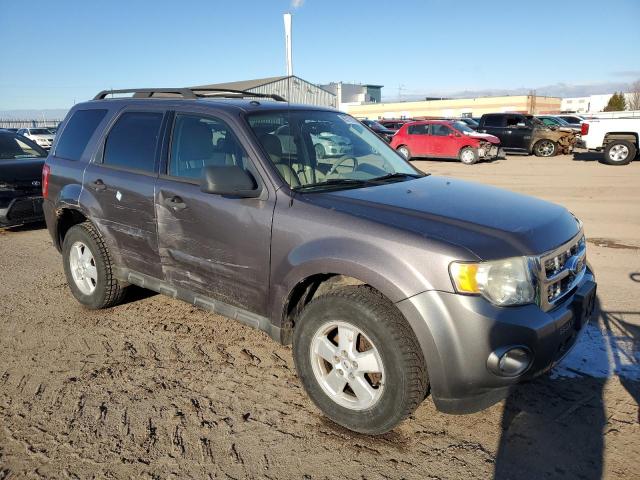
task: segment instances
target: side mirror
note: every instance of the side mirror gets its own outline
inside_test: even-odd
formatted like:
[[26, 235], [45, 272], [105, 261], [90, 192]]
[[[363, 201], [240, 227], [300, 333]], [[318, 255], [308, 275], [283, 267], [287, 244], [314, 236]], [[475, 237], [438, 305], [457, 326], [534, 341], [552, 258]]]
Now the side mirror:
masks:
[[235, 196], [243, 198], [254, 198], [259, 196], [261, 192], [257, 187], [256, 181], [250, 173], [239, 167], [235, 166], [210, 166], [203, 168], [200, 186], [201, 191], [205, 193]]

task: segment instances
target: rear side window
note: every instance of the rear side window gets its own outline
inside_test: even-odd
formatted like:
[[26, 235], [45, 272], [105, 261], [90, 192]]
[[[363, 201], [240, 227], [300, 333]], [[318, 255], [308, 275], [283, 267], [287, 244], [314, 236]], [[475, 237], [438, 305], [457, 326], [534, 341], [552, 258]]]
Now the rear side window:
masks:
[[503, 116], [486, 116], [484, 120], [484, 126], [489, 127], [500, 127], [505, 126], [503, 122], [504, 118]]
[[79, 110], [75, 112], [67, 123], [58, 142], [55, 152], [56, 156], [64, 159], [76, 161], [80, 159], [91, 137], [95, 131], [98, 125], [106, 115], [107, 110], [101, 109], [92, 109], [88, 110]]
[[155, 166], [156, 150], [163, 114], [155, 112], [125, 112], [115, 123], [108, 135], [105, 144], [103, 159], [103, 163], [110, 166], [147, 172], [155, 172]]
[[419, 124], [417, 125], [412, 125], [408, 127], [408, 132], [409, 134], [418, 135], [424, 135], [428, 134], [428, 124]]

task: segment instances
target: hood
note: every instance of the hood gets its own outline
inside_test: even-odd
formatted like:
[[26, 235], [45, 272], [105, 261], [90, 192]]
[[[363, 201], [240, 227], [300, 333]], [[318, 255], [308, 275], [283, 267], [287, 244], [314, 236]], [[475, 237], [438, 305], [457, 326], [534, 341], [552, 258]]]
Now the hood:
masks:
[[499, 138], [493, 135], [484, 133], [474, 132], [465, 132], [466, 135], [472, 138], [475, 138], [488, 141], [489, 142], [495, 144], [499, 144], [500, 142]]
[[0, 160], [0, 184], [7, 184], [13, 187], [32, 189], [39, 189], [42, 176], [42, 168], [46, 158], [22, 158], [13, 160]]
[[446, 177], [427, 176], [419, 179], [371, 187], [305, 195], [306, 199], [314, 204], [415, 233], [428, 238], [464, 248], [482, 260], [487, 260], [525, 255], [538, 255], [561, 245], [579, 232], [578, 221], [564, 207], [531, 197], [488, 186]]

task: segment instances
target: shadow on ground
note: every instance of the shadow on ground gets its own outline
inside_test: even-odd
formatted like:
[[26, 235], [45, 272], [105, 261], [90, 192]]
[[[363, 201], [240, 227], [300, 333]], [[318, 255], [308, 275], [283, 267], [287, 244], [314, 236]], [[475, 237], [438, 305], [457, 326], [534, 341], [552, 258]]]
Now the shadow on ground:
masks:
[[629, 396], [625, 401], [635, 402], [636, 420], [640, 422], [640, 397], [640, 327], [624, 321], [622, 317], [640, 315], [640, 312], [609, 312], [601, 310], [598, 303], [596, 316], [586, 327], [574, 350], [548, 375], [515, 388], [506, 402], [502, 420], [502, 433], [495, 463], [495, 478], [499, 480], [512, 479], [569, 478], [602, 479], [605, 435], [618, 430], [607, 418], [603, 394], [608, 377], [616, 375]]

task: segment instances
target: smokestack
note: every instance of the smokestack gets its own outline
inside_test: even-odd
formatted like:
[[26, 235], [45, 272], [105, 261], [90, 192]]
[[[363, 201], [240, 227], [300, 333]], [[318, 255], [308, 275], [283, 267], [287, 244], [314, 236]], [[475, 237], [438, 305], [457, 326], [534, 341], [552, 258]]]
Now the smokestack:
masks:
[[287, 77], [293, 75], [292, 58], [292, 37], [291, 39], [292, 31], [292, 17], [290, 13], [285, 13], [284, 16], [285, 40], [286, 58]]

